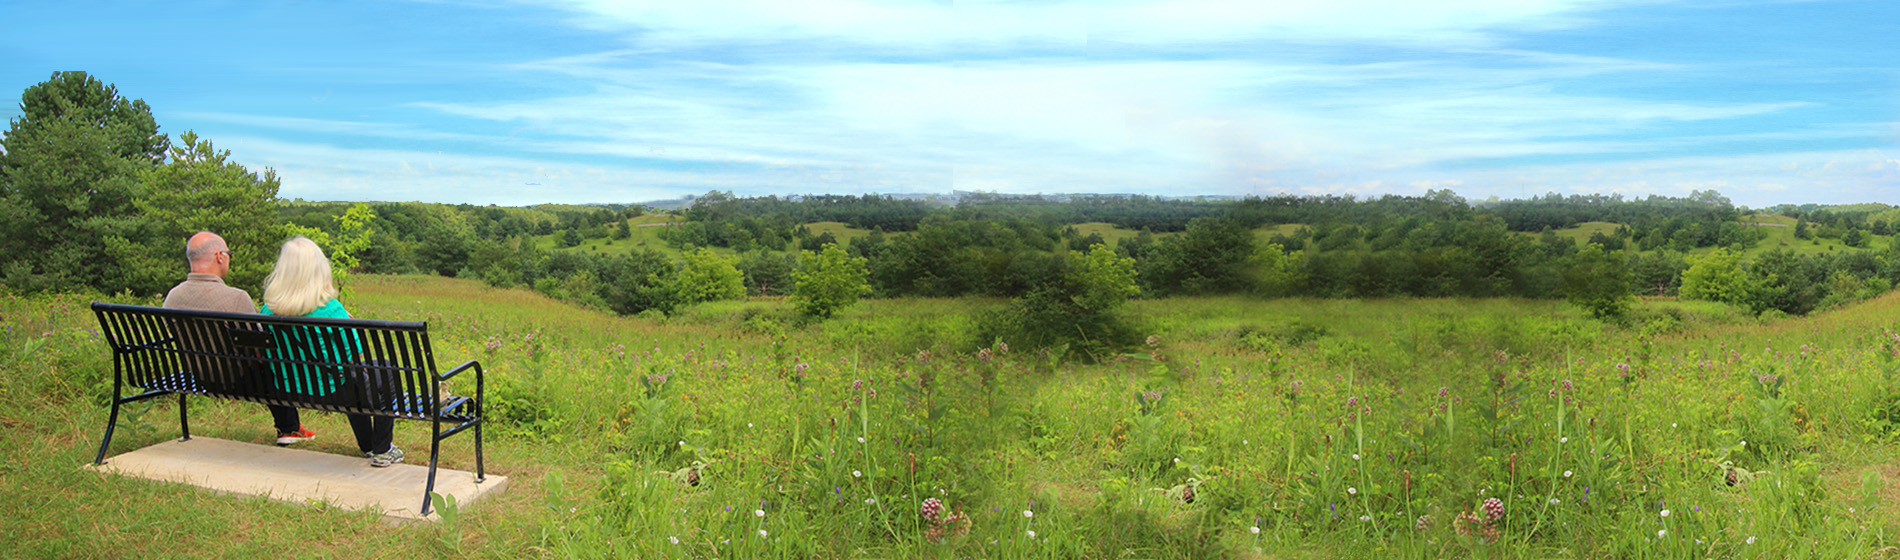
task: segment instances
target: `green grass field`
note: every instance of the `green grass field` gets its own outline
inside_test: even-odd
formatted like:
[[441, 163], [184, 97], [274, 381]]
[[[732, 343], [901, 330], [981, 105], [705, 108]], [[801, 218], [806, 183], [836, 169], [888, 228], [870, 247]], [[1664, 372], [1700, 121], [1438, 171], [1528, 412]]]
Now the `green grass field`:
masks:
[[[1810, 317], [1763, 324], [1725, 305], [1646, 299], [1628, 326], [1601, 324], [1558, 302], [1513, 300], [1273, 300], [1194, 298], [1135, 302], [1133, 312], [1153, 343], [1090, 365], [970, 340], [977, 314], [1002, 300], [868, 300], [821, 324], [797, 324], [783, 301], [764, 299], [699, 305], [658, 324], [583, 310], [530, 293], [435, 277], [357, 277], [351, 308], [357, 317], [429, 321], [440, 365], [478, 358], [488, 367], [489, 470], [512, 477], [509, 491], [438, 524], [390, 527], [371, 514], [237, 497], [83, 471], [103, 428], [111, 364], [82, 296], [0, 296], [0, 467], [0, 527], [12, 544], [0, 556], [35, 558], [237, 557], [934, 558], [1866, 558], [1891, 554], [1900, 517], [1891, 507], [1900, 487], [1893, 434], [1900, 422], [1900, 294]], [[193, 400], [194, 433], [266, 445], [269, 419], [258, 405]], [[163, 401], [124, 420], [114, 453], [176, 437], [175, 406]], [[341, 416], [307, 412], [318, 452], [354, 452]], [[472, 468], [472, 442], [464, 436], [444, 443], [443, 467]], [[426, 449], [425, 428], [399, 423], [397, 444]], [[705, 463], [696, 488], [664, 474]], [[934, 518], [919, 511], [927, 497], [943, 505]]]
[[[612, 238], [586, 239], [579, 246], [572, 248], [561, 248], [561, 233], [534, 236], [530, 238], [537, 248], [545, 251], [560, 250], [576, 250], [598, 255], [621, 255], [647, 249], [660, 250], [670, 258], [679, 259], [683, 253], [659, 238], [659, 232], [669, 224], [678, 222], [680, 218], [667, 214], [646, 214], [628, 220], [630, 227], [630, 238], [617, 240]], [[731, 255], [731, 250], [715, 249]]]
[[[1867, 248], [1849, 248], [1839, 240], [1816, 237], [1806, 240], [1798, 239], [1793, 236], [1796, 219], [1776, 214], [1754, 214], [1742, 217], [1741, 222], [1746, 226], [1763, 228], [1767, 237], [1743, 253], [1745, 258], [1752, 259], [1770, 251], [1784, 249], [1800, 255], [1832, 254], [1843, 251], [1862, 250], [1882, 250], [1893, 242], [1894, 236], [1870, 235]], [[1595, 233], [1612, 234], [1621, 225], [1611, 222], [1585, 222], [1577, 227], [1554, 230], [1558, 235], [1575, 241], [1580, 244], [1586, 242]], [[1689, 255], [1704, 255], [1712, 252], [1717, 248], [1707, 247], [1690, 251]]]
[[[840, 246], [848, 245], [852, 240], [870, 235], [871, 231], [865, 229], [853, 228], [841, 222], [816, 222], [806, 224], [812, 235], [817, 236], [827, 233], [831, 234]], [[903, 234], [899, 231], [898, 235]]]
[[[1757, 224], [1767, 230], [1767, 237], [1745, 253], [1745, 258], [1753, 258], [1772, 250], [1785, 249], [1801, 255], [1831, 254], [1843, 251], [1868, 250], [1883, 250], [1893, 242], [1893, 236], [1869, 235], [1869, 241], [1865, 249], [1850, 248], [1837, 239], [1830, 239], [1815, 237], [1806, 240], [1794, 238], [1796, 219], [1774, 214], [1755, 214], [1742, 218], [1743, 224]], [[1705, 254], [1713, 251], [1713, 247], [1693, 251], [1692, 254]]]
[[1556, 235], [1570, 239], [1581, 245], [1589, 240], [1594, 234], [1601, 233], [1607, 236], [1613, 234], [1620, 224], [1609, 222], [1584, 222], [1577, 227], [1555, 230]]

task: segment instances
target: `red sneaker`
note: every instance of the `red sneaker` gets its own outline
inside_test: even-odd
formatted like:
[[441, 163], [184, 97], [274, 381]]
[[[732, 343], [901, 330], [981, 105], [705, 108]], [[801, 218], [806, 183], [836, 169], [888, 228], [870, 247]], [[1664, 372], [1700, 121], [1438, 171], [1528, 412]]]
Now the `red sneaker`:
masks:
[[313, 439], [317, 436], [315, 433], [300, 426], [297, 430], [292, 432], [279, 433], [275, 441], [276, 445], [281, 446], [285, 446]]

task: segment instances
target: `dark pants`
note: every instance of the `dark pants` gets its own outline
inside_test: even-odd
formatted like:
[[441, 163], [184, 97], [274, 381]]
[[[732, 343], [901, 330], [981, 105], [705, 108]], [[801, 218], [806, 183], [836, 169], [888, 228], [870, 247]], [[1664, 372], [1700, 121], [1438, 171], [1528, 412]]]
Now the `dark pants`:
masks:
[[298, 431], [301, 427], [299, 414], [296, 408], [287, 406], [275, 405], [266, 405], [272, 416], [274, 426], [278, 434], [286, 434]]
[[[327, 395], [315, 397], [316, 402], [341, 406], [379, 407], [377, 400], [388, 400], [390, 393], [383, 391], [381, 385], [373, 382], [373, 370], [346, 367], [342, 382], [335, 391]], [[391, 417], [360, 414], [346, 414], [360, 451], [366, 454], [385, 453], [391, 448], [395, 419]], [[296, 408], [268, 404], [279, 432], [294, 431], [299, 427]], [[307, 395], [299, 398], [312, 398]]]

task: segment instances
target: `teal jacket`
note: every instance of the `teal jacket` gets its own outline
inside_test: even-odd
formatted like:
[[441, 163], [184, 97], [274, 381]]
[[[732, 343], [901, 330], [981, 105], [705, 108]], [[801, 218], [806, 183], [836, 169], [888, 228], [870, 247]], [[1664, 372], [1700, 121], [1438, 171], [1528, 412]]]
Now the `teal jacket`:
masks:
[[[354, 332], [332, 327], [273, 327], [272, 332], [277, 344], [271, 358], [314, 361], [340, 365], [356, 363], [363, 349]], [[278, 389], [291, 393], [315, 396], [328, 396], [343, 382], [339, 369], [330, 367], [313, 367], [305, 364], [273, 363]], [[333, 299], [302, 317], [347, 319], [351, 317], [340, 301]], [[314, 348], [314, 355], [286, 355], [283, 348]], [[266, 303], [258, 310], [261, 315], [274, 315]], [[314, 339], [314, 345], [303, 342]]]

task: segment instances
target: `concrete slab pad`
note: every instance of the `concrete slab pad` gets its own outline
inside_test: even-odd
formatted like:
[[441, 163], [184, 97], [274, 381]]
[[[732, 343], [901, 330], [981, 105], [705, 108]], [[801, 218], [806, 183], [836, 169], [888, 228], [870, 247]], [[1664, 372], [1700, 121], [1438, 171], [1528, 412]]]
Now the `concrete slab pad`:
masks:
[[[294, 503], [327, 502], [333, 506], [351, 510], [376, 510], [395, 520], [434, 520], [436, 515], [419, 516], [428, 474], [426, 451], [407, 450], [406, 462], [384, 468], [371, 468], [366, 458], [239, 442], [199, 436], [187, 441], [168, 441], [111, 457], [102, 465], [85, 465], [90, 469], [146, 479], [184, 483], [208, 489], [242, 495], [254, 495]], [[435, 492], [454, 497], [458, 505], [466, 506], [505, 489], [509, 478], [491, 473], [479, 485], [471, 472], [438, 468]]]

